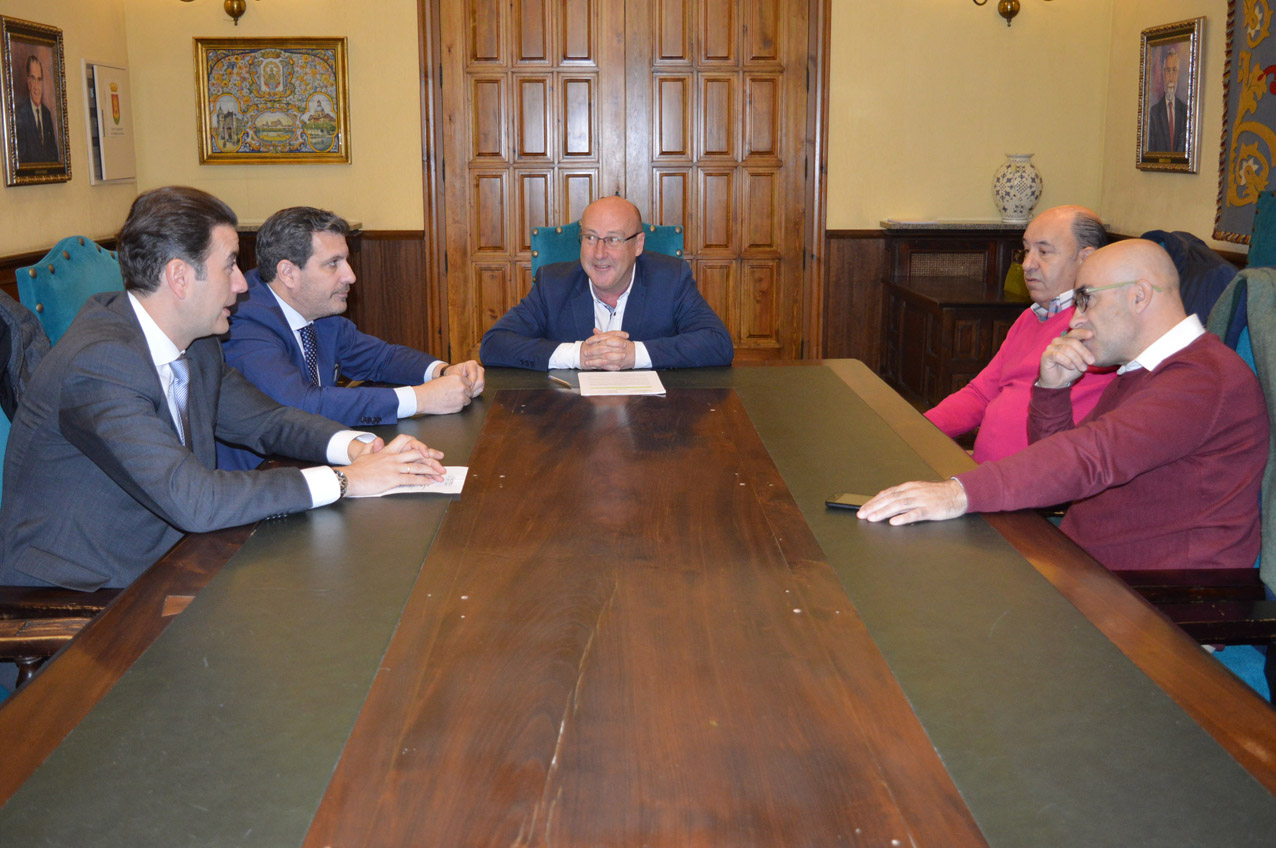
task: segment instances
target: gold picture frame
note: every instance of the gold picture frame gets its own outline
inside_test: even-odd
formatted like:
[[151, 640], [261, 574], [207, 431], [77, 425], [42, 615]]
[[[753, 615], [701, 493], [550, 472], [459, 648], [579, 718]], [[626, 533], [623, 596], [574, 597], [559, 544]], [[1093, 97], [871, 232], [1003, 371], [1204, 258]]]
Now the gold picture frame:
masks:
[[1201, 101], [1200, 92], [1200, 69], [1203, 53], [1204, 16], [1192, 19], [1142, 30], [1136, 165], [1138, 169], [1198, 173]]
[[349, 164], [350, 158], [348, 85], [345, 38], [195, 38], [195, 58], [200, 164]]
[[2, 79], [2, 113], [5, 184], [11, 186], [64, 182], [71, 180], [71, 172], [65, 65], [62, 30], [53, 26], [7, 17], [0, 17], [0, 75]]

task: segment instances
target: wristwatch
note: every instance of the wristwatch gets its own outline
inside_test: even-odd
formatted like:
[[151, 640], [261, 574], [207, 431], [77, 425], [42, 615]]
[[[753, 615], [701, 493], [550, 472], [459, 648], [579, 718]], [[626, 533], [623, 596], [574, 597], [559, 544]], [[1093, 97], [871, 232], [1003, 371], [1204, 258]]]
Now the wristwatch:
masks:
[[339, 486], [340, 488], [338, 500], [342, 499], [347, 495], [348, 483], [348, 479], [344, 472], [335, 467], [331, 468], [338, 479]]

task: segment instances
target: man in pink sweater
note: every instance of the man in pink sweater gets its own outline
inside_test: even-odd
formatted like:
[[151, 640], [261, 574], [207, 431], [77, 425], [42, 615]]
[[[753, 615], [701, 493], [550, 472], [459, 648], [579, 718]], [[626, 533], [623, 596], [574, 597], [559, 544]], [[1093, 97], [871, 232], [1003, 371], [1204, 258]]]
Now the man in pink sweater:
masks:
[[[881, 491], [858, 511], [861, 518], [901, 524], [1074, 501], [1062, 524], [1063, 531], [1104, 565], [1114, 569], [1242, 567], [1253, 566], [1260, 544], [1259, 490], [1266, 461], [1269, 425], [1261, 387], [1247, 365], [1182, 307], [1174, 265], [1163, 249], [1149, 241], [1129, 239], [1094, 252], [1081, 270], [1070, 334], [1052, 341], [1042, 357], [1029, 415], [1029, 447], [1014, 456], [981, 465], [943, 483], [911, 482]], [[1121, 366], [1092, 412], [1076, 425], [1068, 389], [1092, 367]]]
[[[1051, 340], [1067, 332], [1072, 313], [1072, 292], [1083, 260], [1106, 243], [1106, 231], [1094, 212], [1081, 206], [1061, 206], [1044, 211], [1030, 223], [1024, 234], [1024, 276], [1033, 304], [1014, 322], [996, 356], [972, 381], [925, 413], [928, 419], [951, 438], [979, 429], [972, 456], [979, 463], [1006, 457], [1027, 447], [1028, 403], [1043, 351]], [[1080, 418], [1092, 409], [1113, 373], [1088, 373], [1072, 387], [1072, 406]]]

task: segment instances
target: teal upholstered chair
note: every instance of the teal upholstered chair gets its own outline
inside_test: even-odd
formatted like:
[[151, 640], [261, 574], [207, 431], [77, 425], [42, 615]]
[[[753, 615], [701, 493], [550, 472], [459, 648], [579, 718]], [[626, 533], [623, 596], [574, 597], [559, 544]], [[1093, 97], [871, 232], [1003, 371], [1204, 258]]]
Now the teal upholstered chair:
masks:
[[16, 278], [20, 302], [35, 313], [52, 344], [63, 335], [82, 306], [91, 295], [103, 292], [123, 290], [124, 286], [116, 253], [105, 249], [84, 236], [73, 236], [61, 240], [35, 265], [17, 269]]
[[[579, 221], [556, 227], [538, 227], [531, 230], [532, 273], [534, 277], [541, 266], [561, 262], [578, 261], [580, 254], [580, 228]], [[644, 223], [642, 227], [645, 232], [644, 250], [682, 258], [684, 247], [684, 232], [682, 227], [677, 225], [658, 226]]]
[[1276, 192], [1266, 191], [1259, 194], [1256, 204], [1247, 267], [1267, 267], [1276, 266]]

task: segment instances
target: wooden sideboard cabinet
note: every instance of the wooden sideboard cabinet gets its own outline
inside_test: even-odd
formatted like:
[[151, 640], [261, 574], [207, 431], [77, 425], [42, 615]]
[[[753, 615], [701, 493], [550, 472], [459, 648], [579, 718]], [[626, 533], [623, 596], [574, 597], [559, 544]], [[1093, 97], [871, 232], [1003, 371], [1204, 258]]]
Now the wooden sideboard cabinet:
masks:
[[882, 376], [910, 399], [927, 409], [969, 382], [986, 366], [1001, 345], [1009, 328], [1031, 301], [1022, 296], [1005, 294], [1003, 287], [1013, 251], [1021, 246], [1022, 228], [1008, 228], [998, 222], [901, 226], [892, 222], [882, 222], [887, 235], [888, 275], [884, 282]]

